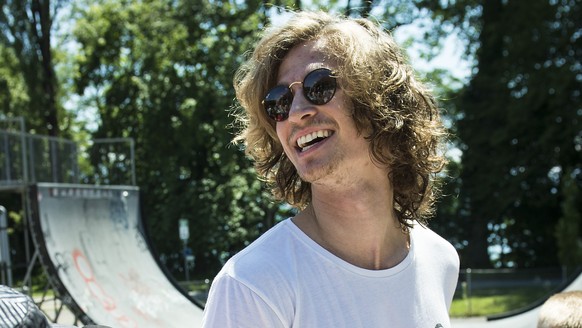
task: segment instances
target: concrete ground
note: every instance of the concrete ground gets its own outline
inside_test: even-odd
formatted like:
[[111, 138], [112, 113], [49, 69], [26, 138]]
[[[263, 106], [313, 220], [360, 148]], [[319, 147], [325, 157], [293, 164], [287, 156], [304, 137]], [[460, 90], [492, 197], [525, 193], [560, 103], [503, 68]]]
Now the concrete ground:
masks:
[[[51, 323], [56, 324], [56, 327], [82, 327], [83, 325], [80, 321], [75, 324], [75, 315], [65, 306], [61, 307], [61, 303], [59, 299], [51, 300], [45, 300], [40, 306], [41, 309], [45, 314]], [[40, 302], [42, 300], [34, 298], [36, 303]], [[57, 317], [57, 311], [59, 312]]]

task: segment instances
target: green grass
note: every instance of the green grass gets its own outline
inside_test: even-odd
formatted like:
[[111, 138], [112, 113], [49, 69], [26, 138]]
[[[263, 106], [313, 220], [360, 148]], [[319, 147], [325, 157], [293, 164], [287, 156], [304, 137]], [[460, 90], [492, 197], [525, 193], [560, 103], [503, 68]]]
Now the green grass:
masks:
[[450, 312], [451, 317], [489, 316], [523, 308], [535, 302], [545, 296], [551, 291], [547, 288], [539, 287], [525, 287], [521, 288], [517, 288], [498, 290], [475, 291], [470, 299], [461, 295], [455, 295]]
[[192, 292], [207, 292], [210, 286], [210, 281], [206, 280], [207, 281], [201, 280], [192, 280], [188, 282], [179, 282], [179, 285], [186, 290]]
[[[456, 293], [451, 306], [450, 313], [451, 317], [487, 316], [520, 309], [529, 305], [548, 295], [552, 291], [552, 286], [527, 287], [496, 289], [478, 290], [474, 291], [469, 299], [466, 293]], [[209, 285], [209, 281], [199, 280], [179, 283], [186, 290], [199, 292], [203, 293], [208, 291]], [[32, 293], [37, 298], [41, 297], [44, 290], [39, 284], [33, 284]], [[47, 292], [46, 298], [54, 297], [54, 293], [50, 288]]]

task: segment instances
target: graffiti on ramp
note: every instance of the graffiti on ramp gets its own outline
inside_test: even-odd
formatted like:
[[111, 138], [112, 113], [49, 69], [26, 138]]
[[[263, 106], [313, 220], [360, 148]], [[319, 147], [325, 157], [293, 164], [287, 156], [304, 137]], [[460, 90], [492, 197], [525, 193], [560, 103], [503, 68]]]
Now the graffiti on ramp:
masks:
[[69, 307], [84, 321], [118, 328], [151, 327], [200, 327], [202, 316], [202, 309], [175, 287], [156, 262], [144, 238], [139, 208], [139, 188], [129, 186], [108, 186], [104, 187], [62, 184], [38, 184], [31, 189], [33, 216], [33, 238], [40, 252], [42, 262], [53, 284], [60, 293], [70, 297]]

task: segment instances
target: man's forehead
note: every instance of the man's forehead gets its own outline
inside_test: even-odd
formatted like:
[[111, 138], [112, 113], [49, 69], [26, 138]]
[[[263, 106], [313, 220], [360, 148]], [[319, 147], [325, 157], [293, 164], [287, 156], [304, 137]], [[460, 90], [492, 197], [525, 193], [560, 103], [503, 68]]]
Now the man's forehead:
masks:
[[[280, 82], [286, 82], [281, 80], [290, 77], [287, 75], [298, 75], [291, 78], [293, 79], [302, 78], [311, 71], [320, 68], [332, 68], [330, 57], [326, 50], [325, 41], [318, 39], [301, 43], [292, 48], [282, 61], [278, 68], [277, 79]], [[301, 66], [292, 65], [288, 62], [299, 63]], [[296, 81], [287, 81], [291, 83]]]

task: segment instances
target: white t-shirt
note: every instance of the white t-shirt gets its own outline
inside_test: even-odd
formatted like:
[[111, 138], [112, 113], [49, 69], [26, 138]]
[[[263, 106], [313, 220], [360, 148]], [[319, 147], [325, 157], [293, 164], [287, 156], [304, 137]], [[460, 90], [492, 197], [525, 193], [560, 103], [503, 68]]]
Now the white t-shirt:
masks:
[[385, 270], [368, 270], [353, 265], [337, 257], [313, 241], [289, 219], [278, 224], [228, 261], [213, 281], [204, 314], [203, 327], [227, 328], [232, 327], [309, 327], [324, 328], [425, 327], [430, 328], [451, 327], [448, 312], [457, 283], [460, 259], [452, 245], [430, 230], [417, 224], [411, 231], [411, 244], [408, 256], [396, 266]]

